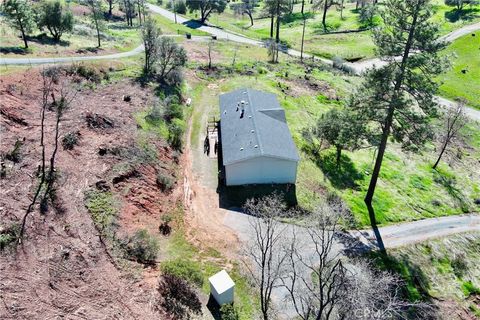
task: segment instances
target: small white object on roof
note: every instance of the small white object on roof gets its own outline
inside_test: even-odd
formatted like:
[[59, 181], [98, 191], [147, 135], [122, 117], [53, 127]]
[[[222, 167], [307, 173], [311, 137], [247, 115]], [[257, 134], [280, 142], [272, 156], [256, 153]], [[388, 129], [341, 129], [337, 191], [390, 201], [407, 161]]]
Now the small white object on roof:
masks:
[[192, 99], [190, 98], [189, 97], [186, 101], [186, 105], [189, 106], [191, 105]]
[[234, 302], [234, 287], [235, 285], [233, 281], [225, 270], [223, 270], [209, 278], [211, 294], [220, 306], [221, 305]]

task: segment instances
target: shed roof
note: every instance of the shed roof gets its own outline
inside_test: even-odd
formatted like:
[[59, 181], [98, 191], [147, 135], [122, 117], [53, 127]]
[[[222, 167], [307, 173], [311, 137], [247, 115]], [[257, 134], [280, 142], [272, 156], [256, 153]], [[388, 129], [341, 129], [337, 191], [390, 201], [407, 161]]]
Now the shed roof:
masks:
[[210, 283], [215, 289], [218, 294], [221, 294], [226, 291], [234, 287], [235, 285], [233, 281], [225, 270], [221, 270], [221, 271], [210, 277], [209, 280]]
[[220, 121], [223, 164], [226, 165], [261, 156], [271, 157], [289, 160], [298, 162], [299, 158], [297, 150], [292, 138], [286, 121], [285, 112], [279, 104], [275, 94], [260, 91], [252, 89], [241, 89], [220, 95]]

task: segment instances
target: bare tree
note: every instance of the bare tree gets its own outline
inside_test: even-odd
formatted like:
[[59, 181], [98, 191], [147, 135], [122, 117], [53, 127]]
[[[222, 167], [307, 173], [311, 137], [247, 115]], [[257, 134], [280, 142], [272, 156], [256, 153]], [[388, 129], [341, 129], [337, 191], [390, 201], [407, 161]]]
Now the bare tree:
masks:
[[[55, 177], [55, 161], [58, 148], [58, 143], [60, 124], [63, 115], [75, 96], [63, 82], [60, 92], [60, 99], [55, 99], [55, 85], [59, 80], [59, 69], [55, 67], [42, 70], [42, 79], [43, 83], [42, 88], [41, 111], [40, 131], [41, 163], [39, 166], [37, 175], [41, 176], [33, 197], [23, 217], [18, 242], [21, 243], [23, 238], [26, 222], [28, 217], [34, 209], [42, 191], [44, 191], [41, 201], [41, 206], [45, 206], [49, 196], [52, 200], [51, 194]], [[54, 148], [50, 157], [50, 165], [48, 175], [46, 171], [45, 128], [46, 111], [50, 109], [54, 109], [56, 114], [55, 121], [54, 144]]]
[[37, 201], [43, 186], [45, 182], [46, 175], [45, 170], [46, 164], [45, 145], [44, 141], [45, 135], [45, 116], [46, 110], [49, 104], [49, 99], [52, 89], [54, 85], [54, 78], [48, 75], [47, 71], [43, 69], [42, 76], [42, 98], [40, 106], [41, 107], [40, 136], [41, 158], [41, 163], [38, 169], [38, 173], [40, 176], [40, 180], [38, 184], [34, 195], [32, 200], [29, 205], [23, 217], [20, 232], [19, 238], [18, 242], [21, 243], [23, 237], [26, 221], [31, 212], [34, 210]]
[[436, 169], [449, 144], [458, 138], [461, 129], [466, 125], [468, 121], [467, 117], [465, 113], [465, 100], [460, 100], [456, 105], [447, 111], [444, 118], [445, 120], [444, 132], [441, 135], [442, 144], [441, 147], [440, 152], [436, 161], [432, 168]]
[[272, 311], [272, 307], [271, 298], [273, 289], [281, 285], [282, 270], [286, 255], [283, 249], [283, 235], [286, 227], [277, 220], [281, 217], [285, 216], [287, 211], [286, 206], [279, 195], [273, 193], [273, 195], [265, 197], [256, 202], [252, 199], [247, 201], [244, 208], [246, 213], [251, 216], [249, 220], [253, 232], [251, 241], [248, 246], [246, 253], [254, 265], [246, 264], [259, 290], [261, 311], [264, 320], [269, 319]]
[[307, 227], [293, 227], [291, 239], [285, 248], [287, 253], [283, 275], [282, 282], [289, 294], [287, 299], [292, 305], [299, 318], [306, 320], [311, 319], [323, 320], [334, 319], [405, 319], [407, 312], [414, 310], [418, 319], [428, 319], [427, 314], [433, 310], [429, 305], [424, 303], [410, 302], [403, 300], [402, 291], [403, 284], [398, 277], [387, 271], [380, 271], [364, 260], [350, 260], [343, 255], [342, 247], [334, 240], [339, 231], [340, 223], [351, 218], [341, 201], [331, 204], [323, 204], [313, 213]]
[[[53, 141], [54, 148], [51, 155], [50, 160], [49, 172], [46, 178], [46, 182], [47, 184], [41, 204], [41, 210], [47, 211], [48, 198], [53, 204], [56, 200], [54, 190], [54, 185], [56, 178], [56, 174], [55, 161], [58, 150], [60, 131], [60, 123], [63, 119], [63, 116], [65, 112], [70, 106], [77, 93], [72, 90], [64, 80], [58, 92], [59, 94], [58, 100], [55, 95], [55, 92], [51, 91], [51, 98], [52, 100], [51, 107], [55, 112], [55, 122], [54, 143]], [[51, 72], [59, 73], [58, 69]], [[58, 74], [54, 76], [58, 77]]]
[[343, 207], [340, 203], [333, 206], [326, 204], [322, 205], [313, 213], [308, 227], [304, 228], [297, 227], [293, 228], [291, 241], [287, 249], [287, 257], [288, 271], [282, 279], [283, 284], [289, 293], [289, 298], [296, 312], [301, 319], [334, 319], [338, 313], [338, 309], [346, 295], [347, 271], [340, 257], [340, 251], [335, 249], [334, 235], [344, 211]]
[[[438, 317], [433, 317], [434, 310], [429, 304], [421, 302], [409, 302], [402, 299], [402, 291], [403, 283], [400, 278], [387, 271], [378, 270], [370, 263], [364, 260], [354, 260], [348, 266], [348, 280], [346, 284], [346, 292], [339, 306], [339, 316], [343, 319], [373, 320], [390, 319], [434, 319]], [[406, 317], [408, 312], [410, 312], [410, 316]]]

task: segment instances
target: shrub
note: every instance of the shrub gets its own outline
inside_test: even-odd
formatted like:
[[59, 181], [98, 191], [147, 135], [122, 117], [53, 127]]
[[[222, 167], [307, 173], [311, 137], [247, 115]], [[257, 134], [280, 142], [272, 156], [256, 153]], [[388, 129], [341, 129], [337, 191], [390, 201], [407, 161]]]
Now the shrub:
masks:
[[15, 224], [13, 224], [5, 228], [1, 227], [0, 228], [0, 251], [4, 250], [5, 248], [11, 244], [15, 243], [18, 239], [19, 233], [19, 225]]
[[127, 254], [138, 262], [147, 264], [150, 263], [154, 263], [157, 257], [158, 252], [159, 248], [159, 244], [156, 238], [149, 234], [147, 230], [143, 229], [140, 229], [129, 239], [126, 248]]
[[163, 116], [166, 121], [169, 122], [176, 118], [179, 119], [183, 119], [183, 109], [182, 105], [178, 103], [178, 100], [173, 100], [171, 101], [165, 101], [167, 102], [165, 108], [164, 114]]
[[169, 133], [168, 138], [168, 142], [172, 148], [176, 150], [180, 150], [182, 148], [183, 142], [184, 126], [183, 122], [179, 119], [174, 119], [174, 121], [168, 125], [168, 131]]
[[167, 261], [163, 263], [161, 268], [164, 273], [176, 276], [185, 280], [200, 287], [203, 285], [203, 276], [201, 271], [199, 265], [194, 262], [189, 260], [179, 259]]
[[187, 9], [186, 7], [186, 3], [183, 1], [176, 1], [175, 4], [175, 11], [180, 14], [186, 14]]
[[162, 119], [162, 111], [159, 104], [157, 102], [147, 114], [145, 117], [145, 120], [151, 122], [151, 123], [155, 123]]
[[455, 255], [451, 262], [451, 265], [453, 269], [454, 273], [457, 277], [461, 277], [465, 274], [468, 269], [468, 267], [466, 258], [465, 253], [461, 252], [456, 254]]
[[164, 82], [168, 85], [173, 87], [177, 87], [181, 85], [184, 79], [183, 75], [180, 69], [178, 68], [177, 68], [173, 70], [165, 77]]
[[471, 281], [464, 281], [462, 284], [462, 290], [465, 296], [468, 297], [472, 295], [480, 295], [480, 288], [476, 287]]
[[159, 172], [158, 174], [157, 172], [156, 182], [163, 192], [168, 192], [172, 190], [175, 183], [174, 178], [169, 175], [163, 172]]
[[166, 274], [161, 277], [159, 282], [158, 291], [161, 297], [161, 305], [164, 309], [167, 312], [175, 319], [190, 319], [190, 313], [198, 314], [202, 314], [202, 306], [197, 294], [194, 289], [190, 286], [188, 282], [174, 275]]
[[91, 66], [83, 64], [75, 64], [70, 67], [70, 68], [67, 73], [70, 75], [77, 75], [89, 81], [91, 81], [95, 83], [100, 83], [103, 79], [108, 80], [109, 78], [108, 72], [107, 72], [103, 69], [98, 69], [93, 66]]
[[162, 224], [159, 226], [159, 230], [162, 234], [166, 236], [170, 234], [171, 232], [171, 226], [169, 225], [170, 223], [173, 219], [171, 215], [169, 214], [165, 214], [167, 215], [163, 215], [161, 219], [162, 220]]
[[166, 5], [166, 9], [171, 10], [173, 5], [172, 1], [167, 1]]
[[19, 163], [20, 162], [22, 158], [21, 149], [24, 143], [24, 141], [22, 140], [17, 140], [14, 145], [14, 149], [13, 147], [12, 151], [8, 152], [5, 156], [6, 159], [11, 161], [15, 163]]
[[78, 142], [80, 135], [79, 131], [75, 131], [77, 132], [70, 132], [65, 135], [62, 139], [62, 145], [65, 151], [66, 150], [73, 150], [74, 146], [78, 144]]
[[233, 304], [225, 304], [220, 307], [221, 320], [237, 320], [239, 319], [239, 315], [236, 309]]
[[106, 234], [113, 225], [114, 220], [117, 214], [117, 207], [114, 201], [112, 192], [105, 192], [94, 190], [90, 190], [85, 193], [85, 205], [92, 217], [92, 219], [96, 227], [102, 234]]

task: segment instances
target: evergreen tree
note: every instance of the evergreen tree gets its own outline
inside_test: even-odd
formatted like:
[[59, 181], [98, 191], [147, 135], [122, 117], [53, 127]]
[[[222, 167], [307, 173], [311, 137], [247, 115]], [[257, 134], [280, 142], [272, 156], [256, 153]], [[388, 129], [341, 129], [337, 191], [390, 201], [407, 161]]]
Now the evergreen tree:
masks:
[[61, 36], [66, 32], [69, 32], [73, 30], [74, 19], [71, 11], [65, 9], [61, 2], [57, 0], [58, 1], [50, 1], [46, 2], [41, 5], [40, 10], [38, 25], [40, 29], [46, 28], [56, 42], [60, 41]]
[[439, 57], [438, 52], [446, 46], [439, 41], [438, 28], [429, 21], [432, 11], [428, 0], [387, 0], [381, 13], [384, 23], [375, 31], [374, 40], [377, 47], [377, 54], [389, 62], [386, 66], [371, 71], [367, 74], [362, 88], [352, 100], [350, 107], [357, 111], [369, 123], [369, 127], [378, 142], [378, 151], [365, 201], [369, 214], [370, 219], [380, 250], [385, 251], [382, 239], [378, 229], [372, 202], [381, 169], [383, 159], [389, 138], [402, 144], [404, 148], [418, 150], [427, 139], [431, 136], [430, 119], [436, 115], [437, 105], [433, 98], [438, 86], [433, 79], [444, 70], [447, 60]]
[[203, 24], [208, 18], [212, 12], [221, 13], [225, 10], [227, 4], [227, 0], [186, 0], [186, 6], [192, 11], [200, 11], [201, 18], [200, 20]]
[[5, 16], [11, 27], [20, 31], [24, 42], [24, 47], [28, 49], [27, 34], [31, 32], [34, 26], [34, 20], [33, 13], [31, 9], [31, 5], [25, 0], [5, 0], [1, 7], [1, 13]]
[[338, 169], [340, 166], [341, 156], [342, 150], [348, 150], [353, 151], [359, 149], [365, 137], [365, 127], [363, 123], [356, 118], [356, 114], [349, 111], [349, 109], [340, 110], [336, 109], [331, 109], [319, 119], [315, 128], [314, 131], [315, 136], [321, 141], [325, 141], [330, 145], [335, 147], [336, 151], [336, 162]]

